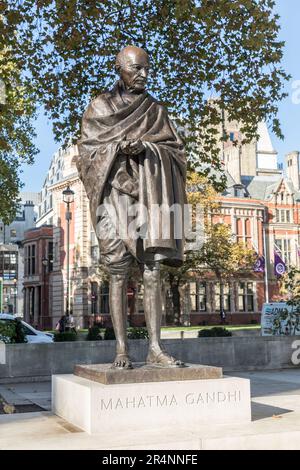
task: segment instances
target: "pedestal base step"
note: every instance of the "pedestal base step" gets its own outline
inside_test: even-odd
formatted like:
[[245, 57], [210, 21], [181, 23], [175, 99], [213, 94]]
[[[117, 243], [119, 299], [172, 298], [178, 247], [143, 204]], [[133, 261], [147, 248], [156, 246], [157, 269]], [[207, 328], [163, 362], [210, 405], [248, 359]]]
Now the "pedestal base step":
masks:
[[75, 375], [81, 377], [107, 385], [152, 382], [183, 381], [188, 380], [213, 379], [222, 378], [222, 368], [197, 364], [188, 364], [184, 367], [162, 367], [154, 365], [146, 365], [143, 363], [133, 363], [133, 369], [121, 369], [113, 368], [111, 364], [75, 365], [74, 372]]
[[107, 385], [73, 375], [54, 375], [52, 379], [52, 386], [53, 412], [67, 421], [89, 433], [97, 433], [114, 436], [115, 432], [124, 432], [150, 430], [160, 434], [162, 428], [172, 430], [177, 426], [188, 426], [191, 430], [200, 425], [246, 423], [251, 421], [250, 398], [250, 383], [249, 379], [227, 377], [216, 379], [134, 383], [129, 384]]

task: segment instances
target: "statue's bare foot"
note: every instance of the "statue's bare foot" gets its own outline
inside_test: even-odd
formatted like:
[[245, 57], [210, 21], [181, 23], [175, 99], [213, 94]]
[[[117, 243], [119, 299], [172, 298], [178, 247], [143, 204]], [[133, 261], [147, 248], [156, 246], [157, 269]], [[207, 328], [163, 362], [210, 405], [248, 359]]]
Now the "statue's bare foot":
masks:
[[131, 369], [133, 368], [132, 363], [128, 355], [126, 354], [117, 354], [115, 359], [112, 365], [113, 368], [126, 369]]
[[185, 363], [180, 360], [176, 359], [163, 350], [161, 350], [157, 352], [153, 350], [150, 350], [147, 357], [146, 363], [151, 365], [155, 365], [163, 367], [185, 367]]

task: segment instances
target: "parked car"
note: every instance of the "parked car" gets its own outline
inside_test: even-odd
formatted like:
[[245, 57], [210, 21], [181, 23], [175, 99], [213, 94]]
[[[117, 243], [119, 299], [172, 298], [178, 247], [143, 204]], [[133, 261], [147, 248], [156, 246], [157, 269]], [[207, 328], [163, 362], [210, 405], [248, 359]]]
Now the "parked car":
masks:
[[28, 343], [49, 343], [53, 342], [55, 336], [51, 333], [46, 333], [38, 330], [34, 328], [30, 325], [22, 320], [18, 315], [15, 315], [3, 313], [4, 314], [0, 314], [0, 321], [5, 321], [9, 322], [14, 320], [17, 318], [21, 321], [27, 340]]

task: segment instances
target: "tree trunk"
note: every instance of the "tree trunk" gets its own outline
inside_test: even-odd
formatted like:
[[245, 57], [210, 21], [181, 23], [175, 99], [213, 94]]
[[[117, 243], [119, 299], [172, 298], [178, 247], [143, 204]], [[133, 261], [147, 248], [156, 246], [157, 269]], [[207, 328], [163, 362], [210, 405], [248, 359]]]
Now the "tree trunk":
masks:
[[181, 325], [186, 326], [190, 326], [191, 303], [190, 294], [190, 284], [189, 282], [185, 282], [180, 289], [181, 305]]
[[222, 279], [220, 277], [219, 283], [220, 281], [220, 317], [221, 323], [224, 323], [226, 317], [224, 307], [224, 284]]
[[175, 279], [175, 276], [171, 275], [169, 276], [170, 288], [172, 297], [173, 311], [173, 315], [172, 323], [175, 325], [180, 325], [180, 310], [181, 312], [180, 305], [180, 298], [179, 285], [179, 281]]

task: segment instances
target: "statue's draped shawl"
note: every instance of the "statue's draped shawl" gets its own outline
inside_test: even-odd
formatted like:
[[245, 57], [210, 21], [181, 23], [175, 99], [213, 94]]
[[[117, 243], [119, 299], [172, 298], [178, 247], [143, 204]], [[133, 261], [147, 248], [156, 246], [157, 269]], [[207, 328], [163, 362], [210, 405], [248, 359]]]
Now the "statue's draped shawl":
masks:
[[[139, 95], [122, 95], [122, 89], [119, 81], [112, 91], [103, 94], [91, 102], [83, 116], [81, 138], [78, 144], [79, 148], [79, 156], [77, 162], [78, 171], [89, 199], [92, 220], [96, 233], [97, 219], [97, 209], [109, 184], [112, 168], [117, 166], [120, 155], [119, 143], [124, 139], [131, 140], [141, 139], [145, 146], [145, 151], [138, 156], [138, 201], [146, 207], [149, 213], [155, 205], [162, 205], [170, 207], [175, 204], [182, 209], [186, 201], [185, 191], [186, 161], [182, 142], [169, 119], [165, 108], [146, 92]], [[160, 233], [157, 237], [157, 226], [151, 228], [151, 216], [148, 220], [148, 237], [143, 241], [145, 252], [154, 253], [168, 264], [175, 264], [172, 260], [182, 261], [183, 251], [183, 239], [174, 233], [174, 218], [171, 217], [173, 226], [167, 239]], [[128, 240], [128, 248], [136, 256], [132, 245]], [[175, 220], [183, 215], [175, 212]], [[155, 238], [152, 237], [152, 228], [155, 228]]]

